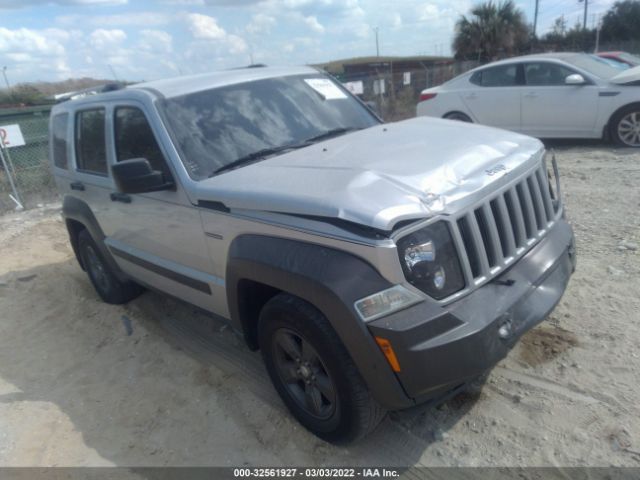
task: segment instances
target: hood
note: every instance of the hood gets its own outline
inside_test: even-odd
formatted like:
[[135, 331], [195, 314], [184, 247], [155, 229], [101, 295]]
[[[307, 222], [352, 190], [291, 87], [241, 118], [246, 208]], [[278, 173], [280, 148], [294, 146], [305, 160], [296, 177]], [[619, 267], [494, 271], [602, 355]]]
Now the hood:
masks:
[[504, 177], [526, 169], [538, 159], [543, 146], [538, 140], [503, 130], [428, 117], [421, 117], [401, 122], [381, 125], [345, 135], [225, 173], [197, 183], [197, 200], [220, 202], [230, 209], [257, 210], [302, 215], [336, 218], [389, 232], [398, 221], [423, 218], [439, 213], [451, 213], [460, 207], [461, 203], [478, 200], [476, 193], [493, 188], [492, 183], [508, 181]]
[[640, 81], [640, 65], [632, 68], [625, 70], [611, 78], [609, 81], [616, 84], [624, 84], [632, 82], [636, 82]]

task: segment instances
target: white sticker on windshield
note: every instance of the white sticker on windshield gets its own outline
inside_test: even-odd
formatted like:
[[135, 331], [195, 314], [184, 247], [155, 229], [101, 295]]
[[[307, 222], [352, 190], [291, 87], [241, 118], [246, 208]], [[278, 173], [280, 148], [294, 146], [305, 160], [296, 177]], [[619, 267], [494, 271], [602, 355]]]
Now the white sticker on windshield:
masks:
[[312, 88], [322, 96], [325, 100], [342, 99], [347, 98], [347, 95], [334, 84], [334, 83], [327, 79], [319, 78], [314, 78], [312, 79], [305, 79], [304, 81]]

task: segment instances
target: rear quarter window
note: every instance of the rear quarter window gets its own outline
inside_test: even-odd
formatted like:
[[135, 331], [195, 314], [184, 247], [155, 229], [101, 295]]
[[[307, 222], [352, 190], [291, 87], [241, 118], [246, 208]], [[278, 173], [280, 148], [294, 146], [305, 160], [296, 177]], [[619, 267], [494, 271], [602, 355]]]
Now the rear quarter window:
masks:
[[59, 114], [53, 117], [52, 122], [52, 145], [53, 163], [56, 168], [68, 169], [67, 138], [69, 116], [68, 112], [67, 113]]

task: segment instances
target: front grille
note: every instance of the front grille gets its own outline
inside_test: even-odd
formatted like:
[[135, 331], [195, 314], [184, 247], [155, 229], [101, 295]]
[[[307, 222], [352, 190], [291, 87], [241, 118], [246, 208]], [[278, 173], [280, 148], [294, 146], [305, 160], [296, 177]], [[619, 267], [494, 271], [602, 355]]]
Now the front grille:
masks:
[[453, 223], [453, 231], [460, 253], [461, 262], [468, 286], [476, 285], [485, 281], [494, 276], [521, 256], [534, 244], [543, 237], [556, 220], [559, 210], [559, 203], [555, 199], [554, 193], [550, 188], [544, 161], [539, 168], [496, 196], [492, 197], [480, 205], [458, 217]]

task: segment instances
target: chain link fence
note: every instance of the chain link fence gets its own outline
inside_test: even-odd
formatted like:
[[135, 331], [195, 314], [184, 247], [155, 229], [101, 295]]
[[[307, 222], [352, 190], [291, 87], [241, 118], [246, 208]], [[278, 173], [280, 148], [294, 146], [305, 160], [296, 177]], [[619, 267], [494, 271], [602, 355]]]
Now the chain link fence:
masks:
[[[15, 209], [19, 202], [24, 208], [31, 208], [37, 206], [37, 204], [54, 200], [57, 196], [55, 183], [48, 164], [48, 123], [51, 106], [39, 106], [0, 110], [0, 136], [1, 154], [5, 162], [0, 162], [0, 212]], [[20, 135], [24, 143], [20, 142]]]
[[481, 64], [476, 61], [451, 61], [441, 64], [428, 64], [421, 68], [399, 68], [392, 63], [386, 63], [379, 66], [369, 65], [352, 68], [345, 66], [345, 72], [333, 74], [335, 78], [344, 84], [349, 90], [375, 109], [382, 118], [388, 122], [397, 121], [413, 117], [416, 113], [416, 107], [422, 90], [439, 85]]

